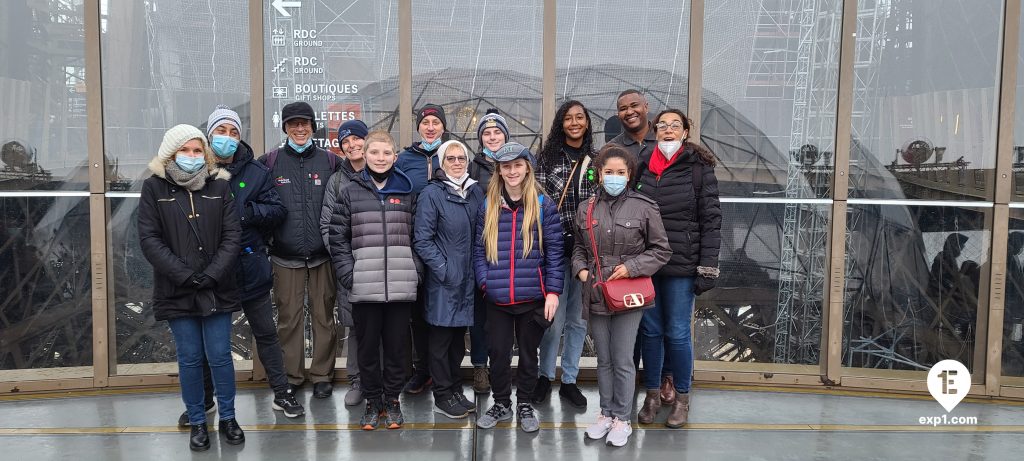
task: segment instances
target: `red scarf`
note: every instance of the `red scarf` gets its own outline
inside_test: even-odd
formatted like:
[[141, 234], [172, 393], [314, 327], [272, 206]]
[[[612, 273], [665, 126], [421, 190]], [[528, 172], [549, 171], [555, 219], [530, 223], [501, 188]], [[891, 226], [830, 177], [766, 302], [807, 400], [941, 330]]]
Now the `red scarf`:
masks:
[[672, 158], [671, 160], [665, 158], [664, 154], [662, 154], [657, 146], [655, 146], [648, 163], [648, 169], [660, 179], [660, 177], [665, 170], [685, 154], [686, 144], [684, 143]]

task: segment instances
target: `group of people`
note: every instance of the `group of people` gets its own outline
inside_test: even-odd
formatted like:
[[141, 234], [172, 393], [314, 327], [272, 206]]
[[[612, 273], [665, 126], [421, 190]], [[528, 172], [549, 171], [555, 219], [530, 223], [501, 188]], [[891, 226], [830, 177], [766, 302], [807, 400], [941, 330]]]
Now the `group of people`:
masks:
[[[449, 136], [443, 107], [429, 103], [415, 112], [419, 141], [400, 151], [389, 132], [369, 130], [361, 120], [346, 121], [338, 130], [340, 156], [317, 146], [312, 139], [318, 124], [313, 108], [299, 101], [281, 109], [286, 142], [257, 159], [241, 137], [241, 119], [222, 105], [209, 116], [205, 132], [182, 124], [167, 130], [144, 186], [138, 213], [141, 248], [154, 268], [153, 307], [157, 320], [167, 320], [175, 340], [184, 411], [178, 424], [191, 427], [190, 449], [210, 448], [206, 416], [218, 413], [221, 436], [230, 444], [244, 443], [244, 433], [234, 417], [234, 378], [230, 347], [232, 312], [243, 310], [253, 330], [259, 357], [274, 393], [272, 408], [291, 418], [305, 413], [295, 394], [308, 379], [315, 398], [330, 397], [338, 342], [336, 318], [348, 329], [348, 406], [365, 402], [362, 429], [400, 428], [404, 422], [399, 394], [432, 390], [435, 412], [457, 419], [478, 412], [474, 400], [465, 397], [460, 377], [468, 328], [474, 392], [493, 394], [493, 405], [477, 414], [476, 426], [488, 429], [515, 416], [522, 430], [533, 433], [540, 425], [534, 403], [548, 399], [561, 354], [559, 395], [575, 407], [586, 407], [587, 401], [575, 382], [588, 328], [596, 350], [600, 413], [585, 435], [620, 447], [629, 441], [638, 363], [642, 358], [645, 399], [638, 416], [639, 423], [654, 423], [663, 405], [670, 407], [664, 421], [668, 427], [681, 427], [687, 420], [693, 360], [690, 326], [695, 296], [713, 288], [717, 277], [721, 220], [714, 155], [689, 139], [690, 121], [679, 109], [665, 109], [649, 121], [647, 101], [639, 91], [626, 90], [615, 101], [624, 132], [597, 151], [589, 111], [577, 100], [561, 104], [538, 156], [510, 139], [508, 121], [496, 110], [490, 109], [478, 122], [479, 153]], [[651, 277], [655, 296], [623, 310], [610, 308], [598, 282]], [[313, 358], [305, 370], [304, 309], [311, 315]], [[514, 377], [511, 364], [514, 347], [519, 351]]]

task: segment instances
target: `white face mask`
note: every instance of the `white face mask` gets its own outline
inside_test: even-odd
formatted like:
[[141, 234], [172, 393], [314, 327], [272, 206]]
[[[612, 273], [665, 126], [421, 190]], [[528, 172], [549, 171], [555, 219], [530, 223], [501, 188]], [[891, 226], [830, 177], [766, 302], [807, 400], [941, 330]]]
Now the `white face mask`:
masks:
[[673, 157], [681, 147], [682, 143], [681, 141], [659, 141], [658, 144], [659, 151], [664, 155], [666, 159], [671, 160]]

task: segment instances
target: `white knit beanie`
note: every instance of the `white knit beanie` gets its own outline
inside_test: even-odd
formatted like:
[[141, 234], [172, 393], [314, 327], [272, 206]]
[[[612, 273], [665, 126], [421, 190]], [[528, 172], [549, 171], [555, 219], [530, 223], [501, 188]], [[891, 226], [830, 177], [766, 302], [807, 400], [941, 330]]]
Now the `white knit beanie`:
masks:
[[164, 164], [171, 159], [181, 146], [193, 139], [200, 139], [205, 150], [209, 149], [206, 138], [200, 130], [193, 126], [185, 124], [180, 124], [169, 129], [164, 136], [157, 155]]
[[218, 105], [208, 118], [207, 129], [207, 137], [211, 134], [218, 125], [227, 124], [234, 126], [241, 134], [241, 122], [237, 113], [225, 105]]

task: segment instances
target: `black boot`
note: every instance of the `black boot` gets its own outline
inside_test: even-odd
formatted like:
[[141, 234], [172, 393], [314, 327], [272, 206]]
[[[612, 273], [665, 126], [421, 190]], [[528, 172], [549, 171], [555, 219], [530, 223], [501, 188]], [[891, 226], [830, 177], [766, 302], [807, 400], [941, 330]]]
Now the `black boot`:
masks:
[[231, 445], [237, 445], [245, 442], [244, 432], [238, 424], [235, 418], [225, 420], [221, 420], [219, 424], [219, 431], [224, 437], [226, 442]]
[[193, 451], [205, 451], [210, 448], [210, 444], [207, 425], [205, 423], [191, 426], [191, 431], [189, 447]]

